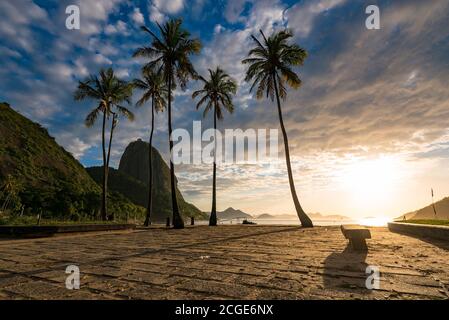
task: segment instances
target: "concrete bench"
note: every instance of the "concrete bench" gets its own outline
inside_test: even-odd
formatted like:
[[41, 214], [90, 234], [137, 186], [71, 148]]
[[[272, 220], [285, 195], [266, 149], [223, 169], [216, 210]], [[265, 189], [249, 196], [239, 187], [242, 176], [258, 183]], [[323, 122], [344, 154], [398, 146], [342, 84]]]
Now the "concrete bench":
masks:
[[349, 243], [353, 250], [358, 251], [366, 251], [368, 250], [366, 242], [366, 239], [371, 239], [371, 235], [369, 229], [359, 225], [341, 225], [341, 230], [345, 238], [349, 240]]

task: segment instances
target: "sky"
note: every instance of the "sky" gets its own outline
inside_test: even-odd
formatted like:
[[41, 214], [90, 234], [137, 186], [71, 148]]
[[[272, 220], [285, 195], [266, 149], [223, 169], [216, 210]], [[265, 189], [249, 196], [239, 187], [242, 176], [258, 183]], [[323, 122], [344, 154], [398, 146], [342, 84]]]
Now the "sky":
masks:
[[[244, 78], [245, 66], [240, 63], [253, 45], [250, 35], [261, 29], [267, 34], [287, 27], [292, 30], [295, 42], [309, 52], [304, 65], [296, 70], [304, 83], [299, 90], [289, 89], [287, 99], [282, 106], [290, 144], [293, 172], [299, 198], [306, 212], [320, 212], [324, 214], [340, 214], [355, 218], [371, 216], [392, 218], [430, 204], [430, 188], [434, 189], [436, 200], [449, 195], [449, 53], [449, 2], [445, 0], [350, 1], [346, 0], [140, 0], [62, 0], [0, 1], [0, 101], [6, 101], [17, 111], [48, 128], [51, 135], [86, 166], [101, 165], [101, 132], [99, 124], [91, 128], [84, 127], [84, 119], [95, 102], [74, 102], [73, 95], [79, 81], [103, 68], [113, 67], [119, 77], [127, 81], [138, 77], [144, 60], [132, 58], [133, 51], [140, 46], [149, 44], [150, 38], [139, 29], [143, 24], [156, 31], [156, 21], [161, 23], [172, 17], [182, 17], [184, 27], [203, 43], [202, 51], [191, 59], [198, 73], [206, 75], [207, 69], [220, 66], [238, 82], [239, 88], [234, 100], [235, 112], [219, 122], [219, 129], [279, 129], [276, 107], [271, 100], [256, 100]], [[281, 139], [279, 157], [270, 167], [263, 164], [218, 165], [218, 210], [232, 206], [250, 213], [295, 214], [288, 183]], [[191, 165], [184, 164], [175, 168], [184, 197], [203, 210], [210, 210], [212, 169], [210, 164]], [[150, 111], [148, 107], [137, 108], [131, 105], [136, 121], [120, 120], [113, 143], [112, 166], [117, 167], [122, 153], [129, 143], [139, 138], [147, 140], [150, 126]], [[196, 111], [191, 95], [201, 84], [191, 81], [185, 91], [176, 90], [173, 108], [173, 127], [192, 131], [193, 121], [202, 120], [202, 112]], [[156, 115], [155, 145], [168, 161], [167, 113]], [[67, 30], [65, 8], [72, 4], [79, 5], [81, 20], [80, 30]], [[380, 30], [367, 30], [365, 7], [373, 4], [380, 8]], [[213, 125], [210, 117], [202, 121], [203, 130]]]

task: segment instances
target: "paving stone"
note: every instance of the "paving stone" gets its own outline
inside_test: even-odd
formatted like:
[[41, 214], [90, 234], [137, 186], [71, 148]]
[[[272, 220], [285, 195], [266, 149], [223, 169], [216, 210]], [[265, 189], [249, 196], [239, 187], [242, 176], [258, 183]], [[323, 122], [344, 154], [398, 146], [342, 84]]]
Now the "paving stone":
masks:
[[[234, 226], [211, 227], [203, 226], [188, 227], [182, 230], [155, 228], [125, 232], [86, 234], [56, 237], [33, 240], [0, 240], [0, 299], [223, 299], [227, 298], [242, 299], [448, 299], [449, 273], [449, 243], [439, 241], [435, 243], [389, 232], [386, 228], [371, 228], [372, 239], [368, 241], [369, 252], [365, 254], [355, 253], [348, 250], [347, 243], [338, 227], [317, 227], [312, 229], [284, 226]], [[70, 263], [80, 267], [81, 290], [69, 290], [65, 288], [65, 269]], [[377, 266], [381, 274], [379, 290], [369, 290], [365, 288], [366, 266]]]

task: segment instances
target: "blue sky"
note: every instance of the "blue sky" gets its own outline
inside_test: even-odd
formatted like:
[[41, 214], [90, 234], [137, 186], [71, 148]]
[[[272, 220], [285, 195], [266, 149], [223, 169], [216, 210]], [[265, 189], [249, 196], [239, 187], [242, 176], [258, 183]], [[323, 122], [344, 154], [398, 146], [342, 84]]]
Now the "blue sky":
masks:
[[[267, 33], [287, 27], [295, 33], [294, 40], [310, 53], [305, 65], [298, 71], [304, 83], [299, 91], [290, 90], [284, 109], [290, 141], [298, 191], [307, 211], [344, 214], [357, 217], [378, 214], [394, 216], [427, 204], [429, 199], [428, 191], [432, 185], [439, 197], [449, 194], [448, 150], [449, 94], [449, 3], [444, 0], [421, 1], [415, 0], [375, 1], [323, 0], [282, 1], [278, 0], [192, 0], [145, 0], [138, 1], [116, 0], [94, 0], [32, 1], [0, 1], [0, 100], [9, 102], [16, 110], [47, 127], [56, 140], [87, 166], [100, 164], [100, 130], [98, 126], [88, 129], [83, 124], [84, 118], [94, 104], [90, 102], [74, 102], [72, 96], [78, 81], [104, 67], [113, 67], [123, 79], [130, 80], [138, 76], [143, 61], [131, 58], [132, 52], [150, 39], [138, 29], [143, 24], [155, 29], [154, 21], [162, 22], [169, 17], [182, 17], [186, 28], [203, 43], [203, 50], [193, 60], [196, 70], [202, 74], [219, 64], [239, 82], [239, 90], [235, 99], [236, 111], [219, 124], [223, 128], [278, 128], [278, 118], [271, 101], [256, 101], [248, 91], [249, 85], [243, 81], [244, 69], [240, 62], [252, 44], [249, 36], [262, 28]], [[293, 213], [286, 180], [284, 164], [281, 160], [278, 169], [268, 172], [262, 166], [239, 166], [219, 168], [219, 209], [233, 206], [255, 213]], [[200, 166], [181, 166], [177, 168], [180, 186], [187, 198], [205, 210], [209, 207], [211, 171], [208, 165]], [[148, 108], [136, 109], [131, 107], [137, 116], [135, 122], [120, 121], [113, 147], [113, 165], [117, 166], [121, 155], [128, 143], [138, 138], [146, 139], [149, 128], [149, 112]], [[201, 120], [201, 113], [196, 111], [189, 95], [199, 84], [190, 83], [186, 92], [176, 91], [174, 107], [174, 127], [191, 129], [193, 120]], [[161, 113], [156, 118], [156, 147], [167, 157], [166, 113]], [[81, 30], [65, 29], [65, 9], [70, 3], [79, 5], [81, 12]], [[381, 30], [365, 29], [365, 7], [370, 4], [378, 4], [381, 14]], [[365, 187], [366, 193], [359, 194], [360, 184], [371, 178], [374, 190]], [[372, 168], [377, 167], [375, 176], [360, 176], [363, 168]], [[371, 200], [376, 204], [360, 212], [366, 200]], [[203, 128], [211, 126], [210, 119], [204, 119]]]

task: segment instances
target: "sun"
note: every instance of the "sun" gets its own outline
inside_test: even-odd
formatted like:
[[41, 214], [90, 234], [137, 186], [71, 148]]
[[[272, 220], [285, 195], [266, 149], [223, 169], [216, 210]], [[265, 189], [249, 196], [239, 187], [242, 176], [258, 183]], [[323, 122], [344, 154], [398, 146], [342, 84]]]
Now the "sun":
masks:
[[[348, 163], [346, 167], [342, 172], [340, 178], [341, 187], [347, 195], [352, 206], [356, 209], [372, 212], [373, 207], [378, 208], [387, 207], [394, 199], [397, 189], [399, 180], [401, 176], [401, 162], [396, 157], [380, 157], [373, 159], [353, 159]], [[383, 217], [387, 213], [383, 212], [378, 212], [374, 218], [378, 219]], [[364, 212], [359, 213], [363, 216]], [[368, 216], [371, 214], [365, 214]]]
[[397, 163], [393, 158], [380, 158], [372, 160], [365, 160], [357, 161], [349, 165], [344, 176], [344, 182], [346, 186], [359, 195], [372, 196], [373, 193], [379, 195], [379, 193], [384, 194], [386, 197], [388, 187], [392, 185], [395, 181], [396, 177]]

